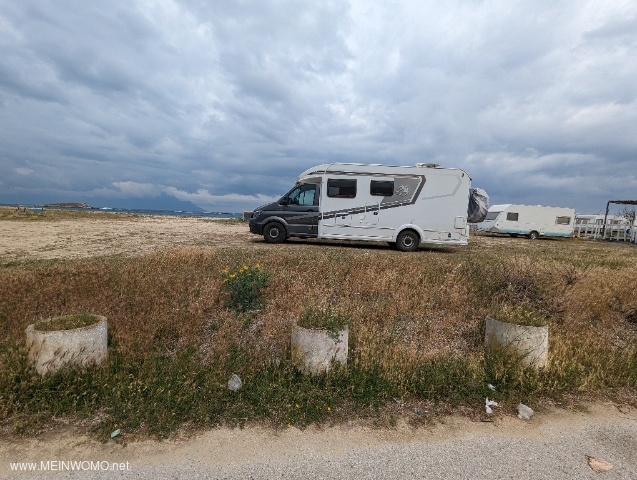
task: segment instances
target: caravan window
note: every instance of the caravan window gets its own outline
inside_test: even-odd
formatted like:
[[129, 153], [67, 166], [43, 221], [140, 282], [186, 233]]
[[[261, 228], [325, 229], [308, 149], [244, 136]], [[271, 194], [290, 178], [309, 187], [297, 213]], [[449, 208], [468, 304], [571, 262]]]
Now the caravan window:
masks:
[[509, 212], [507, 214], [507, 221], [518, 221], [519, 213]]
[[556, 219], [556, 224], [559, 225], [570, 225], [571, 217], [565, 216], [558, 216]]
[[371, 180], [370, 187], [370, 194], [374, 196], [393, 196], [394, 192], [394, 180], [388, 181]]
[[500, 213], [503, 213], [500, 211], [491, 211], [493, 212], [488, 212], [485, 218], [485, 222], [487, 220], [494, 220], [498, 217]]
[[327, 183], [328, 191], [327, 190], [328, 197], [347, 198], [352, 198], [356, 197], [356, 180], [342, 179], [328, 179]]

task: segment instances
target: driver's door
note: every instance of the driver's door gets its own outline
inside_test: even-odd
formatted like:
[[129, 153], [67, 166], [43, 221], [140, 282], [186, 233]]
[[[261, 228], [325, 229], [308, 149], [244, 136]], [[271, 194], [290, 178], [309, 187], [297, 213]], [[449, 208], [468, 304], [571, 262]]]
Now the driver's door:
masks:
[[296, 187], [285, 196], [287, 203], [284, 208], [285, 213], [284, 218], [288, 224], [289, 234], [297, 236], [303, 236], [316, 237], [318, 233], [319, 199], [319, 186], [316, 184], [301, 184]]

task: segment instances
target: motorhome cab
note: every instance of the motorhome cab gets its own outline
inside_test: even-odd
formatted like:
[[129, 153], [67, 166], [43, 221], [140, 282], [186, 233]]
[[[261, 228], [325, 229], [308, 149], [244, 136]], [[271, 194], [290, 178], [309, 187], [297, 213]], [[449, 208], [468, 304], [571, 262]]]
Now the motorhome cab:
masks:
[[574, 226], [575, 212], [573, 208], [552, 207], [533, 205], [525, 205], [503, 204], [489, 207], [485, 220], [477, 224], [478, 230], [507, 234], [514, 236], [525, 235], [532, 240], [541, 236], [550, 237], [568, 237], [572, 235]]
[[418, 164], [414, 166], [392, 166], [336, 163], [321, 165], [308, 169], [299, 176], [294, 187], [278, 201], [258, 208], [253, 213], [249, 223], [251, 233], [262, 235], [268, 243], [279, 243], [290, 237], [298, 237], [349, 240], [385, 241], [403, 251], [413, 251], [423, 244], [446, 245], [467, 245], [469, 233], [467, 220], [471, 178], [461, 169], [443, 168], [433, 164]]

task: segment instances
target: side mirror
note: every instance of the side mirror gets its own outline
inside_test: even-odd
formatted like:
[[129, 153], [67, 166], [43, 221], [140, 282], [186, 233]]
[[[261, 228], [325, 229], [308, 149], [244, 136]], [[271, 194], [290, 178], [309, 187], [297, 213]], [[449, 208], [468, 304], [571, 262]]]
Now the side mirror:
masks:
[[289, 201], [287, 197], [284, 197], [280, 199], [279, 204], [282, 205], [288, 205]]

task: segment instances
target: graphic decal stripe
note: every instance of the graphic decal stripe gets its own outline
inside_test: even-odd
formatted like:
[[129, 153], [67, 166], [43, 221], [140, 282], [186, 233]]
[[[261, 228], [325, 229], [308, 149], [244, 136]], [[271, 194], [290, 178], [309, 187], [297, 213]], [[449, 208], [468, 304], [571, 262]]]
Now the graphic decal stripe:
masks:
[[[414, 204], [418, 198], [426, 182], [426, 179], [424, 175], [420, 176], [412, 175], [402, 175], [402, 177], [413, 178], [419, 178], [420, 180], [418, 187], [412, 197], [409, 201], [390, 203], [392, 204], [380, 204], [379, 207], [369, 208], [358, 206], [343, 210], [336, 210], [328, 212], [324, 212], [322, 218], [327, 219], [345, 215], [353, 215], [367, 212], [368, 211], [391, 209]], [[385, 174], [382, 175], [378, 174], [364, 174], [371, 176], [389, 176]], [[350, 173], [353, 175], [362, 175], [358, 172]], [[351, 174], [346, 172], [338, 172], [345, 174]], [[330, 172], [331, 174], [335, 172]]]

